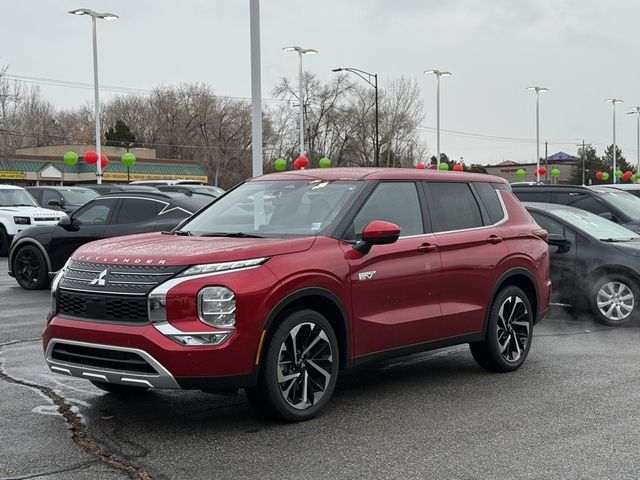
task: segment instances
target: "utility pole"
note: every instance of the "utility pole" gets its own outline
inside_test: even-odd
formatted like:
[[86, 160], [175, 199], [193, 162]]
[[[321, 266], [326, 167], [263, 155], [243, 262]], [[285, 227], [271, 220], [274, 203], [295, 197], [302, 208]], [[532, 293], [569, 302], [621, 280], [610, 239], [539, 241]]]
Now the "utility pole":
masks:
[[548, 143], [549, 142], [545, 141], [545, 182], [547, 182], [549, 173], [548, 170]]
[[586, 185], [585, 182], [585, 174], [586, 170], [585, 166], [586, 158], [586, 146], [591, 146], [591, 144], [586, 144], [584, 138], [582, 142], [576, 145], [581, 148], [582, 174], [582, 185]]

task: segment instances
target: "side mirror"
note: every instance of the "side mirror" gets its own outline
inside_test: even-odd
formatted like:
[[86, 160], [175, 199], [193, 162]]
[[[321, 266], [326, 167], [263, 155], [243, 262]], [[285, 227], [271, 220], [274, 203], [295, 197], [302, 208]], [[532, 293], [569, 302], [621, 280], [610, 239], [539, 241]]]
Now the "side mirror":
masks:
[[401, 229], [396, 225], [392, 223], [384, 221], [375, 220], [366, 225], [362, 233], [362, 239], [355, 244], [353, 248], [361, 253], [365, 254], [368, 253], [373, 245], [390, 244], [396, 242], [399, 237]]
[[599, 214], [597, 214], [601, 217], [611, 221], [614, 221], [613, 214], [612, 216], [611, 212], [603, 212]]
[[548, 245], [554, 246], [558, 247], [557, 253], [565, 253], [569, 251], [571, 246], [571, 242], [567, 238], [560, 234], [548, 234]]
[[62, 201], [60, 200], [52, 199], [48, 201], [48, 205], [51, 206], [60, 206], [62, 205]]
[[66, 216], [61, 217], [58, 223], [59, 226], [68, 230], [72, 224], [71, 218], [70, 217], [65, 215]]

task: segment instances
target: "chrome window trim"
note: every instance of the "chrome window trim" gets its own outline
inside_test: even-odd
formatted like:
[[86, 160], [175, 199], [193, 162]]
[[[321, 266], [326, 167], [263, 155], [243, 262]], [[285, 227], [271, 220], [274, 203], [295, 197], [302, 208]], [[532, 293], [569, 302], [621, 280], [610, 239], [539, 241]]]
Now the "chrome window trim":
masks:
[[[174, 376], [159, 362], [152, 356], [143, 350], [135, 348], [115, 346], [55, 338], [51, 338], [46, 348], [45, 359], [49, 367], [53, 371], [63, 372], [75, 377], [82, 378], [94, 377], [112, 383], [125, 385], [142, 384], [156, 388], [181, 389]], [[94, 348], [116, 351], [120, 351], [138, 354], [154, 368], [158, 374], [156, 375], [94, 367], [88, 367], [83, 365], [59, 361], [52, 358], [51, 353], [56, 344], [66, 344]]]

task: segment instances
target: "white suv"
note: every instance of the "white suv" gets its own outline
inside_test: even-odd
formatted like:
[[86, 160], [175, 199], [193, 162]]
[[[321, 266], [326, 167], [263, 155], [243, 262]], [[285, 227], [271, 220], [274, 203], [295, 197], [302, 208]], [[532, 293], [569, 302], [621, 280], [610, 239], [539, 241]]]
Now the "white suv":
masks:
[[33, 197], [24, 189], [20, 187], [9, 185], [0, 185], [0, 255], [6, 255], [9, 247], [14, 236], [20, 231], [32, 226], [47, 225], [52, 225], [57, 224], [61, 217], [66, 216], [63, 212], [42, 208], [38, 205]]

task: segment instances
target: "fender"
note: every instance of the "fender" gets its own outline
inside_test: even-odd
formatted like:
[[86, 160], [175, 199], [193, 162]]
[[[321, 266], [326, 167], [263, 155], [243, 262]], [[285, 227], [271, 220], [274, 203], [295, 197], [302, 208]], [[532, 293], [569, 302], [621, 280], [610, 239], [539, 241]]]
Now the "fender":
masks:
[[34, 245], [40, 250], [44, 257], [47, 265], [47, 270], [49, 277], [53, 277], [58, 272], [51, 272], [52, 268], [49, 256], [46, 250], [42, 244], [36, 240], [29, 237], [27, 238], [20, 239], [16, 242], [12, 246], [9, 253], [8, 258], [9, 271], [8, 272], [10, 276], [14, 276], [12, 271], [13, 259], [13, 255], [15, 251], [17, 251], [18, 247], [25, 244], [29, 244]]
[[[341, 318], [338, 320], [342, 321], [346, 334], [344, 350], [345, 354], [345, 359], [344, 364], [346, 369], [352, 365], [351, 352], [351, 331], [350, 322], [342, 301], [331, 291], [327, 289], [319, 287], [306, 287], [291, 293], [282, 299], [272, 310], [268, 316], [263, 326], [263, 331], [267, 332], [273, 325], [273, 323], [278, 316], [285, 308], [301, 298], [312, 296], [321, 296], [332, 302], [338, 308]], [[256, 353], [262, 354], [262, 351]], [[260, 344], [259, 348], [263, 347]]]
[[[486, 336], [488, 323], [491, 306], [498, 292], [505, 281], [514, 276], [519, 275], [523, 275], [530, 279], [534, 286], [536, 297], [539, 301], [539, 288], [534, 276], [529, 270], [521, 267], [516, 267], [508, 270], [501, 275], [495, 283], [486, 309], [483, 330], [483, 338], [487, 337]], [[539, 310], [539, 305], [537, 305], [535, 310]]]

